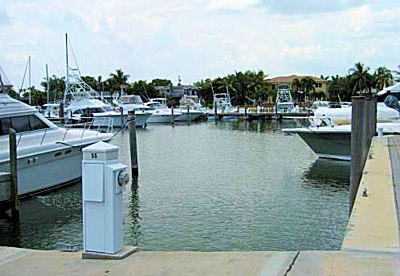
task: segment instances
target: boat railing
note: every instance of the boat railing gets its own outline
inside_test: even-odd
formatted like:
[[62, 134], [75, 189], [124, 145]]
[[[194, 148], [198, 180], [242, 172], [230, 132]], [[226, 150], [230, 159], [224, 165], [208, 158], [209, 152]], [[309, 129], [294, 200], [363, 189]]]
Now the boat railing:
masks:
[[[72, 129], [81, 130], [80, 137], [81, 141], [85, 136], [85, 132], [86, 133], [90, 130], [95, 130], [96, 132], [95, 136], [96, 136], [103, 131], [109, 133], [113, 133], [113, 122], [112, 118], [100, 118], [101, 122], [94, 125], [93, 117], [92, 120], [82, 123], [65, 123], [63, 127], [64, 131], [61, 142], [65, 142], [65, 141], [68, 136], [68, 132]], [[50, 132], [51, 128], [45, 128], [41, 137], [37, 140], [40, 140], [39, 145], [43, 145]], [[26, 132], [20, 132], [16, 134], [17, 136], [17, 140], [16, 144], [18, 148], [18, 146], [26, 135]]]

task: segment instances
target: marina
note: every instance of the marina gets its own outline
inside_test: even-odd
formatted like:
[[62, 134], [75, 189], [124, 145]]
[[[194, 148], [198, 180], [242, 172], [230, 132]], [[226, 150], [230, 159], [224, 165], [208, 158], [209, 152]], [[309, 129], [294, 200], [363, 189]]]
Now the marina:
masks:
[[[124, 240], [126, 244], [138, 245], [144, 250], [292, 250], [299, 248], [310, 250], [339, 249], [348, 217], [348, 187], [349, 163], [318, 159], [298, 137], [281, 134], [281, 127], [293, 125], [292, 121], [272, 122], [234, 122], [200, 123], [189, 125], [159, 125], [137, 130], [138, 154], [140, 165], [140, 173], [137, 185], [129, 186], [124, 196], [125, 214], [125, 229]], [[49, 194], [41, 195], [21, 202], [21, 221], [20, 234], [15, 237], [11, 223], [2, 220], [0, 228], [1, 233], [0, 244], [5, 245], [41, 249], [62, 249], [66, 246], [81, 248], [82, 241], [81, 210], [81, 188], [79, 183]], [[128, 134], [123, 131], [112, 139], [113, 144], [120, 146], [120, 161], [129, 165]], [[251, 150], [242, 145], [251, 142]], [[41, 225], [35, 223], [41, 217]], [[286, 145], [283, 152], [280, 145]]]
[[289, 3], [273, 1], [93, 1], [53, 2], [20, 0], [0, 2], [0, 217], [0, 275], [144, 275], [256, 275], [260, 276], [379, 275], [400, 275], [400, 79], [398, 22], [400, 6], [396, 1], [296, 1]]

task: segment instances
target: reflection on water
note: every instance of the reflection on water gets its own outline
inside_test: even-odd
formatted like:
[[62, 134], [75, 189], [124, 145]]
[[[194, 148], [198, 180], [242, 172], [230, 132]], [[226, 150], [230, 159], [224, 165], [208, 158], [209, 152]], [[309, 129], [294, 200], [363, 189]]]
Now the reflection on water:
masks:
[[[168, 125], [150, 126], [146, 129], [137, 131], [139, 150], [140, 177], [133, 180], [124, 193], [124, 240], [125, 244], [138, 245], [145, 250], [282, 250], [339, 249], [348, 219], [348, 180], [349, 164], [318, 159], [301, 139], [295, 136], [286, 136], [281, 133], [282, 126], [293, 126], [294, 122], [283, 121], [251, 122], [232, 122], [204, 123], [188, 125], [184, 124], [173, 127]], [[13, 232], [10, 222], [0, 218], [0, 244], [5, 245], [47, 249], [62, 249], [65, 245], [81, 247], [82, 241], [81, 197], [80, 184], [22, 202], [20, 233]], [[119, 160], [129, 165], [128, 133], [120, 133], [112, 142], [120, 147]]]
[[330, 160], [328, 159], [318, 158], [312, 165], [309, 170], [305, 171], [304, 176], [304, 186], [312, 186], [316, 188], [325, 189], [332, 189], [333, 192], [340, 191], [349, 191], [350, 164], [350, 162], [346, 161]]

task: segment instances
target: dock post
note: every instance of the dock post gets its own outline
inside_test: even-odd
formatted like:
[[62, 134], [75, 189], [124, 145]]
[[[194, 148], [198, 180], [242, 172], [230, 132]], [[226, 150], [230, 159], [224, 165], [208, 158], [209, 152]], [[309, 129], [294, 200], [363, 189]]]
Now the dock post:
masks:
[[18, 191], [17, 162], [17, 154], [16, 135], [16, 131], [10, 127], [9, 132], [9, 145], [10, 163], [11, 185], [11, 211], [12, 219], [14, 222], [18, 222], [20, 218], [20, 211], [18, 195]]
[[214, 108], [215, 123], [216, 125], [218, 120], [217, 103], [216, 102]]
[[191, 106], [187, 105], [187, 122], [189, 126], [190, 124], [190, 107]]
[[174, 107], [172, 104], [171, 111], [171, 123], [173, 127], [174, 125]]
[[363, 158], [362, 155], [364, 143], [364, 139], [363, 135], [364, 131], [363, 113], [364, 109], [364, 96], [352, 96], [352, 106], [351, 129], [351, 153], [350, 176], [350, 181], [349, 204], [349, 212], [351, 213], [358, 189], [359, 184], [364, 165], [362, 163]]
[[134, 176], [138, 176], [138, 164], [137, 151], [136, 130], [135, 115], [135, 111], [128, 111], [128, 123], [129, 135], [130, 151], [131, 167], [132, 175]]
[[60, 123], [62, 123], [63, 125], [64, 121], [64, 103], [62, 102], [60, 103], [59, 114], [59, 119]]
[[122, 105], [120, 108], [120, 110], [121, 128], [125, 127], [124, 126], [123, 110], [123, 109]]

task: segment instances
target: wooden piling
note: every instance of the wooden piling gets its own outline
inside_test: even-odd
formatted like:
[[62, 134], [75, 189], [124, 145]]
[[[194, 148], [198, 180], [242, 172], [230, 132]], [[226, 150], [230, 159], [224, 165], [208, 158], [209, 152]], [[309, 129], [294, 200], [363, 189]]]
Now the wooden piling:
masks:
[[17, 161], [17, 154], [16, 135], [16, 131], [10, 127], [9, 132], [9, 146], [10, 162], [11, 184], [11, 213], [13, 221], [19, 221], [20, 217], [20, 209], [18, 196], [18, 192]]
[[172, 104], [171, 111], [171, 123], [173, 127], [174, 125], [174, 107]]
[[64, 103], [62, 102], [60, 103], [59, 114], [59, 119], [60, 123], [64, 123]]
[[190, 124], [190, 107], [191, 106], [187, 105], [187, 122], [189, 126]]
[[216, 102], [214, 108], [215, 123], [217, 124], [218, 118], [218, 112], [217, 107], [218, 109], [217, 104]]
[[124, 117], [123, 112], [123, 108], [121, 105], [120, 110], [120, 116], [121, 124], [121, 128], [123, 128], [125, 124], [124, 125], [124, 120], [123, 115]]
[[351, 153], [350, 176], [350, 182], [349, 205], [349, 209], [350, 213], [351, 213], [355, 198], [357, 193], [360, 180], [363, 168], [362, 161], [362, 155], [364, 143], [363, 142], [363, 131], [364, 125], [363, 121], [364, 117], [363, 115], [365, 98], [362, 96], [352, 96], [351, 134]]
[[129, 136], [130, 150], [131, 166], [132, 176], [139, 176], [138, 169], [137, 146], [136, 135], [136, 134], [135, 111], [128, 111], [128, 122]]

